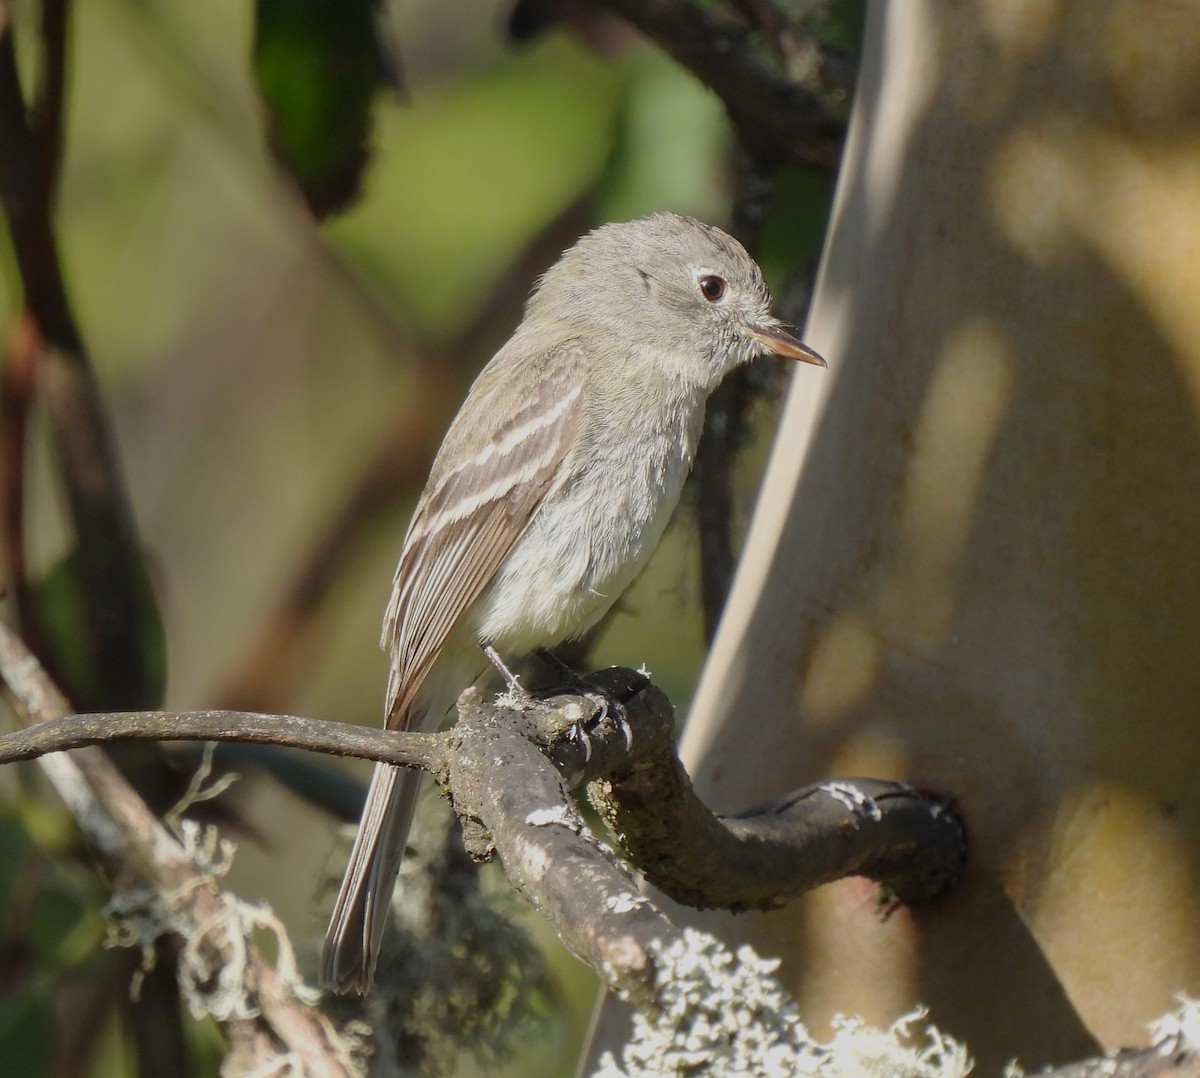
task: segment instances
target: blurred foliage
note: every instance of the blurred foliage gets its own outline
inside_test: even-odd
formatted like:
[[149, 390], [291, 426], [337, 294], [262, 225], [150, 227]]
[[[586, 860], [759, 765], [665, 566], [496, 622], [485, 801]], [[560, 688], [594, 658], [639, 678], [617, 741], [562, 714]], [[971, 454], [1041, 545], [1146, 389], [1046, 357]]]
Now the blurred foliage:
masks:
[[627, 54], [623, 63], [621, 93], [606, 167], [598, 185], [597, 216], [599, 220], [627, 220], [667, 207], [715, 221], [728, 216], [728, 192], [718, 180], [725, 168], [731, 137], [719, 99], [699, 85], [660, 51], [638, 47]]
[[22, 993], [17, 995], [0, 998], [0, 1050], [13, 1073], [36, 1074], [43, 1070], [46, 1060], [51, 1057], [54, 1034], [52, 1016], [47, 1000], [40, 999], [32, 993]]
[[604, 168], [624, 73], [572, 39], [556, 35], [513, 57], [507, 55], [450, 83], [415, 94], [411, 108], [387, 98], [378, 103], [375, 134], [378, 155], [360, 202], [328, 227], [329, 239], [399, 307], [402, 319], [428, 341], [444, 340], [470, 321], [506, 269], [542, 227], [594, 185]]
[[254, 59], [257, 82], [268, 116], [268, 132], [272, 146], [283, 167], [296, 179], [309, 206], [319, 218], [346, 207], [359, 193], [359, 179], [369, 157], [370, 105], [388, 78], [376, 33], [375, 0], [259, 0], [256, 4]]
[[119, 700], [113, 700], [91, 648], [92, 635], [86, 630], [87, 618], [82, 598], [82, 584], [77, 547], [73, 547], [34, 583], [33, 598], [43, 649], [43, 661], [61, 684], [69, 687], [73, 705], [82, 712], [118, 707], [129, 709], [153, 709], [161, 706], [166, 690], [166, 642], [160, 613], [142, 563], [136, 560], [131, 566], [140, 617], [132, 638], [141, 651], [140, 661], [135, 665], [143, 674], [141, 684], [134, 686]]
[[45, 800], [44, 790], [39, 796], [21, 795], [8, 803], [8, 812], [0, 818], [0, 847], [4, 852], [4, 872], [0, 880], [0, 981], [6, 988], [0, 995], [0, 1057], [8, 1074], [43, 1074], [61, 1035], [54, 1018], [64, 978], [93, 977], [103, 966], [100, 944], [105, 929], [99, 911], [106, 897], [90, 878], [54, 855], [64, 853], [74, 837], [66, 810]]
[[[282, 591], [428, 373], [421, 365], [500, 296], [493, 332], [501, 339], [520, 315], [501, 289], [516, 259], [572, 207], [585, 206], [595, 223], [665, 208], [727, 222], [733, 181], [732, 137], [717, 99], [665, 56], [618, 26], [588, 43], [561, 29], [514, 49], [500, 39], [504, 5], [495, 2], [394, 4], [382, 32], [405, 79], [405, 103], [385, 88], [371, 4], [218, 0], [95, 0], [72, 8], [67, 140], [56, 223], [70, 292], [110, 413], [165, 624], [146, 648], [170, 647], [169, 705], [202, 706], [215, 702]], [[113, 993], [96, 949], [98, 900], [87, 865], [66, 857], [49, 873], [30, 846], [25, 787], [0, 774], [0, 900], [9, 943], [0, 1013], [0, 1056], [13, 1073], [44, 1074], [55, 1047], [82, 1035], [83, 1008], [52, 1011], [56, 1001]], [[377, 722], [385, 674], [377, 628], [414, 488], [395, 490], [392, 507], [365, 525], [316, 613], [288, 709], [348, 721]], [[314, 955], [329, 895], [313, 896], [337, 851], [330, 819], [289, 793], [251, 775], [233, 792], [246, 834], [230, 884], [248, 899], [269, 901], [285, 920], [302, 954]], [[685, 522], [675, 526], [593, 651], [596, 663], [646, 664], [683, 709], [701, 657], [694, 541]], [[39, 417], [34, 414], [25, 500], [27, 550], [66, 662], [71, 660], [70, 531]], [[818, 251], [830, 193], [828, 179], [788, 172], [778, 177], [761, 258], [776, 291]], [[569, 1074], [588, 1021], [592, 977], [551, 941], [532, 914], [526, 920], [546, 948], [562, 1007], [509, 1074]], [[112, 1016], [92, 1032], [91, 1075], [129, 1074], [129, 1051]], [[6, 340], [20, 295], [7, 244], [0, 236], [0, 334]], [[456, 400], [480, 359], [455, 353], [439, 386]], [[191, 1027], [199, 1073], [214, 1073], [214, 1034]], [[741, 515], [749, 504], [766, 438], [747, 457]], [[835, 4], [832, 34], [845, 39], [861, 4]], [[35, 921], [14, 917], [14, 894], [27, 887], [37, 896]], [[12, 9], [26, 40], [35, 5], [19, 1]], [[343, 213], [319, 227], [317, 216], [344, 205]]]
[[863, 29], [866, 11], [866, 0], [840, 0], [834, 3], [824, 3], [818, 2], [805, 5], [805, 29], [812, 38], [825, 44], [844, 50], [855, 58], [861, 50]]

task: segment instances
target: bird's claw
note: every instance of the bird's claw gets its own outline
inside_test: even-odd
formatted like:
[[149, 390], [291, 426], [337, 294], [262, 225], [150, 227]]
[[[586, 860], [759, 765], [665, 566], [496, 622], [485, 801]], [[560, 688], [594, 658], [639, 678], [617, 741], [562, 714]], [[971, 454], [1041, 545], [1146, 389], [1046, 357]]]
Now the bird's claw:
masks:
[[571, 723], [567, 733], [567, 739], [579, 743], [583, 748], [585, 764], [589, 762], [592, 756], [592, 742], [586, 728], [586, 723], [581, 721]]
[[534, 653], [555, 670], [563, 678], [565, 685], [560, 690], [575, 693], [588, 701], [592, 708], [592, 714], [587, 718], [572, 725], [568, 733], [569, 739], [580, 743], [584, 749], [586, 762], [592, 757], [592, 747], [589, 732], [597, 729], [602, 723], [611, 718], [620, 730], [625, 741], [627, 752], [633, 748], [633, 730], [627, 719], [626, 710], [622, 702], [605, 692], [597, 689], [585, 679], [581, 677], [551, 652], [543, 648], [537, 648]]
[[592, 731], [605, 721], [611, 719], [621, 732], [625, 742], [627, 752], [633, 748], [633, 731], [628, 721], [625, 707], [622, 703], [605, 693], [588, 690], [583, 695], [592, 705], [594, 709], [592, 716], [587, 720], [587, 728]]

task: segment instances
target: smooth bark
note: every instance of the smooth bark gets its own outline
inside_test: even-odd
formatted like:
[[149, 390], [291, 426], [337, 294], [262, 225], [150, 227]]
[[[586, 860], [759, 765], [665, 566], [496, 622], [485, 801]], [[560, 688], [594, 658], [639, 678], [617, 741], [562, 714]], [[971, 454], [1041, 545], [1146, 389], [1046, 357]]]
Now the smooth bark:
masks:
[[1146, 1043], [1146, 1022], [1171, 1008], [1175, 992], [1200, 992], [1200, 726], [1195, 715], [1200, 692], [1200, 312], [1195, 286], [1200, 216], [1200, 22], [1190, 7], [1126, 0], [1096, 4], [907, 1], [873, 4], [849, 144], [807, 339], [831, 361], [827, 395], [820, 402], [809, 371], [797, 375], [737, 581], [687, 728], [683, 754], [702, 798], [719, 810], [819, 776], [869, 773], [955, 794], [969, 826], [973, 858], [962, 887], [942, 904], [881, 920], [858, 882], [835, 884], [775, 914], [706, 918], [705, 925], [785, 958], [784, 974], [811, 1022], [840, 1010], [883, 1022], [923, 1000], [938, 1026], [965, 1040], [986, 1074], [1013, 1055], [1027, 1064], [1069, 1060], [1102, 1046]]

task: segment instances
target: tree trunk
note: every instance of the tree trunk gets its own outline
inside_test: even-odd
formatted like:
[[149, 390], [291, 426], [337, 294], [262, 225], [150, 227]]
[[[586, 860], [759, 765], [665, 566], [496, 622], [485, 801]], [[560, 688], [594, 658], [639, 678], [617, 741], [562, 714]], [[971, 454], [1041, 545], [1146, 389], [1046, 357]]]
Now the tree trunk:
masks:
[[1144, 0], [1063, 3], [1058, 0], [896, 0], [871, 5], [859, 95], [807, 339], [831, 361], [820, 403], [821, 372], [798, 371], [736, 585], [686, 731], [685, 756], [701, 794], [718, 810], [735, 811], [818, 777], [852, 774], [904, 779], [955, 795], [971, 830], [972, 860], [960, 889], [946, 900], [881, 920], [870, 887], [848, 880], [772, 915], [705, 917], [705, 925], [777, 956], [811, 1026], [839, 1010], [885, 1022], [921, 1000], [941, 1027], [966, 1041], [985, 1069], [1018, 1054], [1025, 1064], [1064, 1060], [1103, 1046], [1146, 1043], [1145, 1022], [1170, 1008], [1175, 992], [1200, 993], [1200, 343], [1200, 19], [1194, 6]]

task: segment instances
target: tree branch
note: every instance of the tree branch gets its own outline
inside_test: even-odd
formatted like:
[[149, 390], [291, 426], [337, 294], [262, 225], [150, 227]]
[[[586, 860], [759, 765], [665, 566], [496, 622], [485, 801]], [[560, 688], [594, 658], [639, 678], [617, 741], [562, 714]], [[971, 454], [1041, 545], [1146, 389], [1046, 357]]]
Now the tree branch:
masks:
[[[101, 754], [78, 746], [129, 739], [250, 741], [425, 768], [437, 775], [463, 825], [465, 845], [476, 859], [498, 855], [515, 890], [546, 916], [565, 945], [646, 1016], [659, 1015], [683, 969], [715, 961], [712, 976], [762, 978], [767, 967], [750, 955], [745, 974], [724, 973], [726, 961], [675, 925], [642, 894], [629, 868], [590, 833], [569, 792], [590, 782], [589, 793], [628, 855], [651, 882], [681, 902], [702, 907], [770, 906], [827, 881], [852, 874], [874, 878], [901, 902], [928, 899], [957, 880], [967, 852], [962, 827], [945, 803], [898, 783], [864, 780], [824, 782], [737, 817], [719, 819], [697, 800], [674, 751], [674, 716], [669, 700], [643, 676], [618, 667], [591, 675], [587, 680], [614, 703], [612, 714], [580, 735], [593, 704], [570, 693], [514, 709], [486, 702], [476, 689], [463, 694], [458, 725], [441, 735], [404, 734], [282, 715], [204, 711], [74, 715], [16, 636], [0, 624], [0, 676], [17, 699], [19, 712], [43, 719], [39, 726], [0, 736], [0, 764], [73, 747], [71, 759], [104, 824], [81, 809], [88, 796], [70, 795], [73, 809], [105, 855], [184, 908], [196, 934], [224, 916], [230, 900], [188, 858]], [[351, 1051], [318, 1010], [295, 999], [295, 981], [267, 965], [249, 944], [244, 990], [263, 1016], [227, 1018], [225, 1024], [236, 1051], [261, 1061], [280, 1043], [322, 1074], [352, 1073]], [[1081, 1062], [1049, 1073], [1059, 1075], [1196, 1073], [1196, 1055], [1182, 1046]]]
[[692, 0], [596, 0], [597, 4], [621, 16], [697, 76], [722, 99], [745, 147], [762, 166], [789, 163], [830, 173], [840, 161], [845, 131], [845, 120], [833, 112], [819, 96], [796, 85], [764, 63], [755, 46], [749, 27], [716, 7], [702, 6]]
[[[365, 728], [346, 723], [293, 716], [218, 710], [159, 711], [68, 714], [0, 735], [0, 764], [38, 758], [49, 753], [67, 751], [87, 746], [139, 740], [170, 741], [214, 741], [261, 744], [304, 749], [330, 755], [419, 767], [433, 772], [442, 766], [441, 739], [436, 735]], [[19, 696], [28, 670], [9, 671], [0, 656], [0, 672]]]
[[11, 330], [4, 367], [0, 375], [0, 548], [12, 587], [18, 618], [22, 626], [28, 626], [34, 651], [40, 651], [28, 578], [24, 526], [26, 479], [26, 433], [35, 393], [35, 370], [41, 347], [40, 335], [32, 318], [25, 312], [18, 316]]
[[147, 699], [148, 672], [140, 632], [145, 621], [135, 576], [139, 553], [132, 515], [96, 380], [69, 302], [54, 233], [53, 213], [61, 163], [68, 0], [46, 0], [41, 7], [41, 76], [33, 104], [26, 108], [18, 75], [12, 27], [0, 18], [0, 201], [7, 218], [27, 316], [39, 346], [33, 373], [59, 456], [60, 472], [74, 526], [89, 657], [105, 698], [137, 702]]
[[[224, 1014], [224, 1022], [234, 1034], [254, 1027], [260, 1043], [281, 1046], [309, 1073], [337, 1076], [353, 1073], [351, 1050], [318, 1009], [297, 999], [300, 982], [267, 964], [252, 942], [240, 940], [231, 948], [233, 933], [240, 931], [237, 900], [220, 890], [211, 872], [200, 871], [176, 838], [154, 817], [143, 801], [98, 748], [83, 748], [41, 762], [90, 839], [109, 863], [115, 879], [126, 881], [125, 894], [136, 884], [152, 890], [159, 907], [189, 944], [205, 954], [210, 968], [223, 968], [232, 954], [241, 954], [241, 988], [251, 1007]], [[71, 711], [67, 702], [17, 636], [0, 623], [0, 676], [11, 691], [17, 715], [28, 723], [62, 719]]]
[[650, 883], [680, 903], [696, 908], [773, 908], [824, 883], [856, 874], [882, 883], [889, 895], [907, 903], [932, 898], [959, 878], [968, 852], [963, 827], [946, 803], [901, 783], [866, 779], [829, 781], [804, 788], [769, 804], [727, 819], [714, 815], [695, 794], [671, 739], [660, 739], [589, 787], [590, 799], [620, 842], [623, 850]]
[[[611, 988], [645, 1008], [653, 1005], [657, 949], [682, 940], [681, 932], [641, 894], [629, 869], [591, 836], [569, 792], [591, 782], [590, 795], [632, 860], [651, 882], [679, 900], [700, 907], [770, 906], [819, 884], [852, 873], [883, 881], [893, 898], [926, 899], [958, 877], [966, 854], [962, 828], [944, 804], [894, 782], [823, 783], [737, 819], [719, 820], [696, 797], [674, 750], [674, 712], [665, 696], [642, 675], [618, 667], [592, 675], [586, 680], [613, 703], [605, 720], [588, 726], [594, 704], [572, 693], [512, 708], [486, 703], [477, 689], [462, 694], [459, 723], [445, 735], [404, 734], [295, 717], [223, 712], [159, 712], [64, 716], [46, 701], [44, 677], [10, 632], [0, 627], [0, 674], [32, 713], [59, 716], [41, 727], [0, 736], [0, 763], [53, 751], [118, 740], [194, 738], [261, 742], [426, 768], [434, 773], [463, 825], [466, 848], [478, 860], [498, 854], [513, 887], [546, 916], [567, 947], [602, 974]], [[89, 771], [87, 777], [112, 814], [110, 779]], [[143, 849], [138, 871], [153, 876]], [[134, 833], [158, 827], [141, 819]]]

